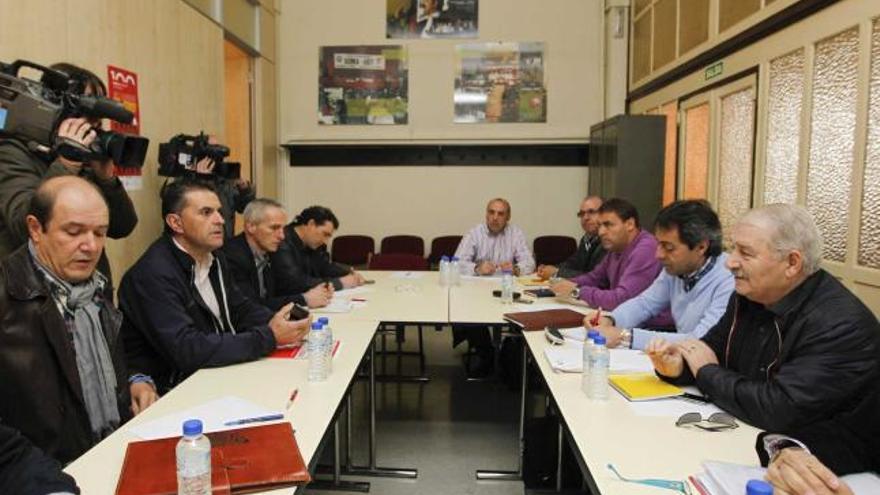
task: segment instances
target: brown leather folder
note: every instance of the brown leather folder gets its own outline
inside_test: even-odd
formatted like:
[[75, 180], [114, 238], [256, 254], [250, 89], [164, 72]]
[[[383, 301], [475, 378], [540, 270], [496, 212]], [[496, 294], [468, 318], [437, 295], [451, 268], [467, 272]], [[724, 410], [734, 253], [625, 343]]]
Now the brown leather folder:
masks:
[[583, 326], [583, 320], [585, 315], [569, 309], [551, 309], [541, 311], [508, 313], [503, 315], [505, 320], [518, 326], [525, 331], [542, 330], [546, 327], [567, 328], [578, 327]]
[[[311, 479], [299, 449], [290, 423], [284, 422], [275, 424], [243, 428], [207, 434], [212, 445], [212, 482], [214, 495], [249, 493], [308, 483]], [[116, 495], [176, 495], [177, 491], [175, 447], [180, 437], [132, 442], [128, 446], [116, 491]]]

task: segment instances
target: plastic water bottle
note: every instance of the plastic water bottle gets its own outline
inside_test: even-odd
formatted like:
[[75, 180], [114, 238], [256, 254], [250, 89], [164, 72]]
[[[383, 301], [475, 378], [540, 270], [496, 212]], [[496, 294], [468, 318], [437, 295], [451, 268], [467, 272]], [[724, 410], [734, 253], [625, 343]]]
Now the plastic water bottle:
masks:
[[753, 479], [747, 482], [746, 489], [746, 495], [773, 495], [773, 486], [763, 480]]
[[326, 332], [323, 331], [323, 325], [319, 322], [313, 322], [309, 333], [307, 345], [309, 363], [308, 370], [308, 381], [312, 382], [323, 381], [327, 379], [328, 375], [327, 354], [324, 347]]
[[176, 445], [177, 481], [177, 495], [211, 495], [212, 491], [211, 474], [211, 446], [210, 441], [203, 433], [203, 423], [197, 419], [191, 419], [183, 422], [183, 436]]
[[451, 272], [450, 274], [451, 267], [449, 257], [444, 255], [440, 258], [439, 268], [440, 286], [447, 286], [451, 285]]
[[594, 330], [589, 330], [585, 338], [583, 347], [582, 358], [582, 374], [581, 389], [585, 395], [589, 395], [590, 379], [590, 362], [594, 348], [594, 339], [600, 335], [598, 331]]
[[590, 383], [588, 396], [592, 399], [601, 400], [607, 399], [608, 393], [608, 386], [607, 382], [610, 356], [608, 350], [605, 345], [606, 341], [604, 337], [600, 335], [594, 339], [594, 348], [591, 355], [590, 364]]
[[330, 326], [328, 317], [319, 317], [317, 322], [321, 323], [324, 334], [324, 349], [327, 359], [327, 372], [328, 376], [332, 373], [333, 363], [333, 349], [335, 343], [331, 326]]
[[502, 272], [501, 287], [501, 302], [505, 304], [512, 304], [513, 300], [514, 282], [512, 272], [509, 270], [505, 270]]
[[458, 257], [454, 256], [450, 259], [450, 285], [455, 286], [459, 286], [461, 280], [460, 265], [460, 261]]

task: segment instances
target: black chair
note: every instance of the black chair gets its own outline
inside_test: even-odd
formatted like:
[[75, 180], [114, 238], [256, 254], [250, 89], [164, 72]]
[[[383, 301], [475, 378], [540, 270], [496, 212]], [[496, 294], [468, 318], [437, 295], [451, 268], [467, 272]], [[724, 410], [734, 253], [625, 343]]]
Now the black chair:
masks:
[[442, 256], [448, 256], [450, 257], [454, 255], [461, 240], [462, 240], [462, 236], [458, 235], [452, 235], [448, 236], [443, 236], [435, 238], [432, 240], [430, 253], [427, 259], [430, 266], [438, 266]]
[[548, 235], [535, 238], [533, 246], [536, 263], [538, 265], [557, 265], [572, 255], [577, 250], [577, 242], [574, 238], [567, 236]]
[[384, 254], [403, 253], [411, 254], [424, 257], [424, 241], [421, 237], [410, 235], [393, 235], [383, 238], [381, 242], [380, 253]]
[[372, 237], [361, 235], [342, 235], [333, 239], [331, 250], [331, 259], [336, 262], [352, 266], [364, 266], [368, 264], [370, 256], [375, 252], [375, 243]]

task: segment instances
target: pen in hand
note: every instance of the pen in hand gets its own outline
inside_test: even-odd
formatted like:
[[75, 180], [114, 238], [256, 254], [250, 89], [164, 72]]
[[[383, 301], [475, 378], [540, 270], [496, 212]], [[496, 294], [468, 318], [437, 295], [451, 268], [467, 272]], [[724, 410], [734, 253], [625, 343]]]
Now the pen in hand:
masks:
[[286, 407], [288, 411], [293, 404], [298, 394], [298, 389], [294, 389], [291, 393], [288, 401]]
[[602, 310], [601, 305], [597, 310], [594, 317], [591, 321], [591, 325], [595, 327], [596, 326], [600, 323], [600, 321]]

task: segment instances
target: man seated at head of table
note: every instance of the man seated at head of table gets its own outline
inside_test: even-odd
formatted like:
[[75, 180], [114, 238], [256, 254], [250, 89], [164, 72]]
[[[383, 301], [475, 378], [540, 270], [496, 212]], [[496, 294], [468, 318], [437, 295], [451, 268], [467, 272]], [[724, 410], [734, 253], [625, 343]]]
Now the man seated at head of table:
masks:
[[278, 250], [270, 255], [276, 288], [280, 294], [294, 294], [307, 293], [320, 286], [330, 290], [347, 289], [363, 285], [365, 280], [362, 275], [354, 271], [351, 267], [331, 261], [326, 249], [327, 243], [339, 227], [339, 221], [333, 212], [328, 208], [320, 206], [311, 206], [304, 209], [284, 230], [284, 238]]
[[599, 264], [605, 255], [605, 251], [598, 236], [599, 222], [599, 209], [602, 204], [602, 198], [595, 196], [588, 196], [582, 200], [577, 216], [579, 220], [584, 233], [578, 244], [576, 251], [567, 259], [557, 266], [551, 265], [544, 265], [538, 266], [536, 273], [539, 278], [546, 280], [554, 277], [571, 278], [590, 272]]
[[[658, 374], [666, 380], [681, 384], [695, 383], [714, 403], [747, 423], [778, 434], [795, 436], [818, 423], [830, 423], [856, 431], [878, 421], [876, 404], [880, 374], [880, 324], [868, 308], [832, 275], [820, 268], [822, 248], [818, 229], [807, 211], [800, 206], [777, 204], [750, 210], [732, 229], [733, 248], [726, 263], [735, 278], [735, 291], [721, 320], [701, 339], [691, 339], [673, 343], [660, 339], [652, 340], [646, 349]], [[835, 434], [824, 441], [839, 442], [843, 439]], [[857, 433], [849, 441], [859, 441]]]
[[244, 295], [276, 311], [291, 302], [313, 308], [326, 306], [332, 297], [332, 289], [321, 283], [303, 293], [285, 295], [280, 293], [276, 287], [270, 259], [270, 255], [278, 250], [285, 237], [284, 228], [287, 223], [287, 215], [282, 204], [270, 199], [260, 198], [249, 202], [244, 211], [244, 227], [243, 232], [226, 241], [222, 249], [227, 259], [233, 280]]
[[161, 391], [167, 391], [200, 368], [221, 366], [254, 360], [266, 356], [278, 346], [300, 342], [309, 329], [309, 320], [289, 321], [290, 303], [274, 314], [265, 306], [244, 296], [233, 281], [226, 259], [220, 251], [224, 241], [224, 224], [220, 200], [212, 184], [189, 178], [167, 184], [162, 191], [162, 212], [165, 223], [165, 233], [155, 241], [123, 277], [119, 291], [120, 306], [124, 316], [122, 330], [128, 361], [137, 368], [151, 374]]
[[91, 183], [75, 176], [61, 176], [44, 181], [35, 191], [25, 220], [29, 240], [0, 263], [0, 396], [0, 417], [48, 454], [63, 463], [71, 462], [158, 398], [150, 377], [130, 370], [144, 371], [127, 365], [119, 335], [122, 316], [113, 305], [111, 284], [97, 269], [109, 227], [109, 210], [101, 192]]
[[[658, 213], [655, 223], [655, 235], [658, 245], [655, 255], [664, 268], [648, 289], [614, 309], [608, 317], [603, 317], [598, 329], [606, 338], [609, 347], [622, 346], [643, 350], [651, 339], [661, 336], [672, 342], [701, 337], [716, 324], [724, 313], [734, 287], [733, 276], [726, 266], [727, 255], [722, 252], [722, 234], [720, 220], [707, 201], [700, 200], [681, 200], [666, 206]], [[642, 323], [668, 309], [671, 310], [677, 333], [659, 332], [637, 327]], [[591, 315], [585, 319], [585, 326], [590, 326]]]
[[511, 215], [511, 207], [508, 201], [502, 198], [496, 198], [489, 201], [486, 208], [485, 222], [473, 227], [461, 240], [455, 254], [460, 259], [460, 272], [466, 275], [488, 276], [507, 270], [518, 276], [534, 273], [535, 262], [523, 232], [520, 228], [510, 223]]
[[[653, 235], [641, 229], [638, 212], [635, 206], [625, 199], [613, 198], [604, 202], [599, 210], [599, 236], [606, 254], [602, 261], [590, 272], [572, 279], [560, 281], [551, 285], [551, 289], [558, 297], [570, 297], [584, 301], [593, 308], [611, 310], [640, 294], [651, 285], [661, 271], [661, 264], [656, 258], [657, 242]], [[647, 328], [670, 328], [673, 324], [668, 308], [643, 323]]]

